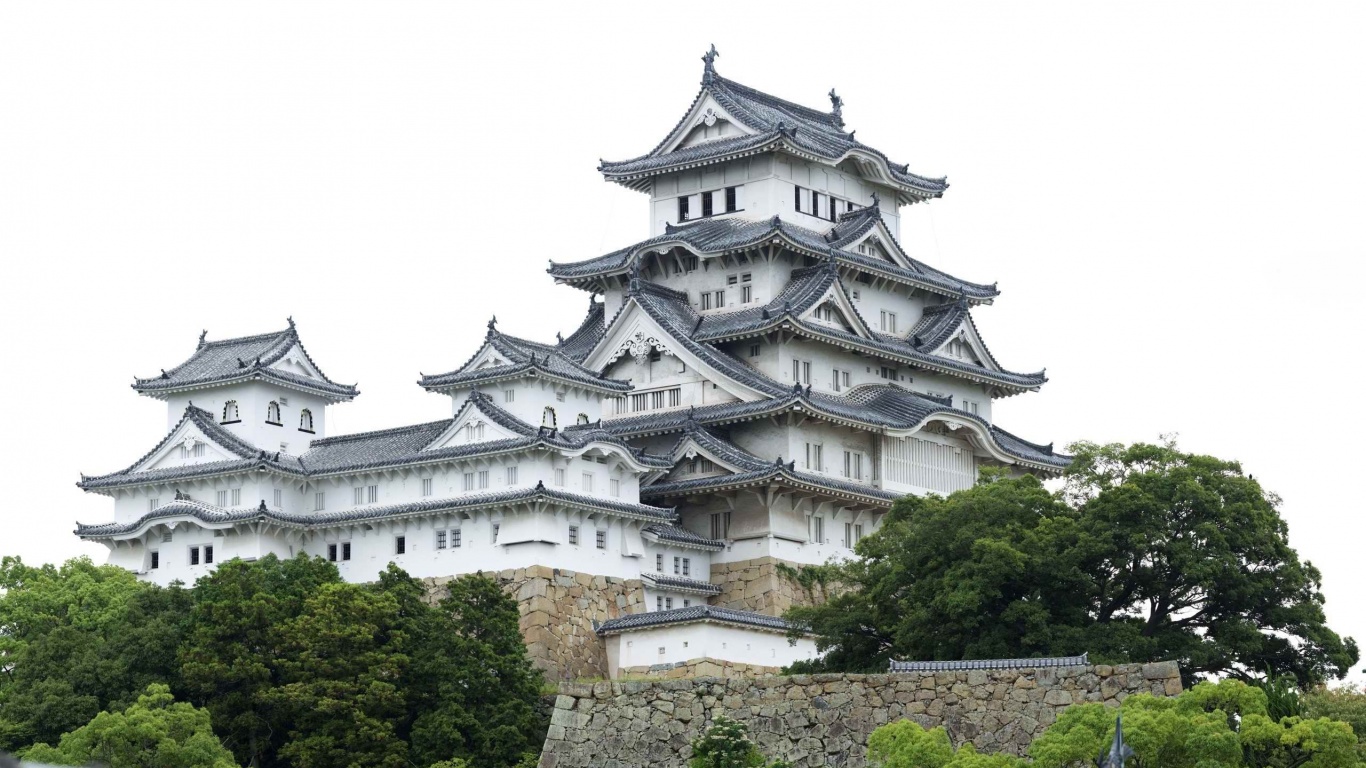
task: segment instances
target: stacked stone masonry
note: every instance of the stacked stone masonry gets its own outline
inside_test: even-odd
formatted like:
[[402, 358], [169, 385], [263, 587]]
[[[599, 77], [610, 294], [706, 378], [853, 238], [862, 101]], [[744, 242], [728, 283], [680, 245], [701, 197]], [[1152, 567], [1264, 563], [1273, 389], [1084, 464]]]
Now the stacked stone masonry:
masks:
[[[608, 677], [608, 668], [605, 645], [595, 631], [594, 623], [647, 610], [642, 581], [599, 576], [543, 566], [489, 573], [518, 604], [520, 615], [519, 625], [534, 665], [543, 671], [548, 681]], [[455, 577], [424, 578], [430, 601], [436, 602], [447, 595], [446, 585]]]
[[805, 589], [781, 572], [780, 564], [798, 571], [804, 566], [769, 556], [727, 563], [712, 563], [711, 568], [711, 583], [721, 587], [722, 592], [709, 600], [712, 605], [779, 616], [794, 605], [805, 605], [823, 601], [823, 593], [808, 594]]
[[1181, 692], [1180, 673], [1174, 661], [1153, 664], [871, 675], [820, 674], [762, 678], [700, 677], [691, 679], [605, 682], [590, 684], [561, 683], [539, 768], [624, 768], [687, 765], [693, 741], [721, 714], [743, 723], [768, 759], [783, 759], [796, 768], [831, 765], [864, 768], [868, 735], [880, 725], [907, 717], [927, 727], [943, 725], [956, 745], [971, 741], [979, 751], [1019, 753], [1073, 703], [1100, 702], [1113, 707], [1136, 692], [1167, 696]]

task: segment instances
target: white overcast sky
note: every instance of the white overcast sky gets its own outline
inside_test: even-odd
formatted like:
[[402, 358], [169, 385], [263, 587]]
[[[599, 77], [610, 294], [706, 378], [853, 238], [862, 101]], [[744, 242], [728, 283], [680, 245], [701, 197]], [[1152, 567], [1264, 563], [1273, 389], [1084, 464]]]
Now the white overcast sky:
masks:
[[164, 436], [165, 408], [127, 385], [187, 358], [202, 328], [214, 339], [279, 329], [292, 314], [313, 357], [334, 380], [360, 383], [359, 400], [329, 409], [333, 435], [442, 418], [448, 402], [415, 386], [419, 373], [453, 369], [475, 350], [493, 313], [505, 331], [546, 340], [577, 325], [588, 297], [545, 276], [547, 260], [585, 260], [647, 236], [646, 196], [601, 181], [595, 163], [644, 154], [675, 124], [697, 90], [703, 50], [716, 43], [723, 75], [817, 108], [834, 85], [857, 136], [922, 174], [949, 177], [945, 198], [905, 210], [902, 239], [912, 254], [968, 280], [999, 283], [1004, 295], [975, 316], [1002, 364], [1021, 371], [1047, 366], [1050, 384], [997, 405], [997, 423], [1033, 441], [1138, 441], [1177, 431], [1184, 448], [1235, 459], [1283, 499], [1293, 545], [1323, 571], [1331, 627], [1366, 642], [1366, 524], [1362, 521], [1359, 290], [1366, 281], [1366, 5], [1358, 3], [620, 3], [10, 3], [0, 4], [0, 410], [6, 419], [0, 551], [37, 563], [105, 552], [72, 537], [73, 522], [110, 520], [112, 502], [76, 490], [77, 475], [123, 469]]

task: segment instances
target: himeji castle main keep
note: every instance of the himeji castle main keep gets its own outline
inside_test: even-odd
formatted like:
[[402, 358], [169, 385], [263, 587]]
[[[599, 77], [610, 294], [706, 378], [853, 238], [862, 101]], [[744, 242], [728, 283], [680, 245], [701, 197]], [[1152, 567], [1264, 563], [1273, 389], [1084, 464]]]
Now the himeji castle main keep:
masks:
[[307, 352], [297, 327], [220, 341], [202, 335], [189, 359], [131, 386], [168, 404], [167, 437], [124, 470], [80, 479], [79, 487], [114, 499], [114, 522], [78, 526], [78, 536], [108, 545], [111, 561], [157, 583], [192, 582], [226, 559], [311, 554], [334, 562], [348, 581], [371, 581], [392, 561], [436, 590], [452, 577], [479, 571], [494, 577], [518, 600], [530, 655], [552, 677], [614, 676], [658, 665], [708, 664], [755, 673], [815, 655], [813, 641], [788, 642], [781, 613], [805, 595], [784, 577], [784, 569], [849, 557], [901, 495], [951, 492], [971, 486], [984, 466], [1056, 476], [1070, 459], [994, 424], [993, 402], [1043, 386], [1044, 373], [1008, 371], [991, 355], [971, 315], [999, 295], [995, 285], [962, 279], [925, 264], [899, 245], [899, 209], [943, 196], [946, 180], [921, 176], [854, 138], [833, 90], [828, 111], [801, 106], [724, 78], [716, 71], [714, 49], [705, 56], [701, 88], [684, 115], [653, 150], [634, 159], [600, 164], [603, 177], [649, 196], [649, 238], [584, 262], [550, 264], [553, 279], [589, 294], [588, 311], [572, 334], [537, 342], [506, 335], [491, 321], [483, 344], [451, 372], [422, 376], [419, 386], [451, 400], [450, 419], [360, 434], [328, 435], [327, 409], [358, 396], [357, 387], [330, 379]]

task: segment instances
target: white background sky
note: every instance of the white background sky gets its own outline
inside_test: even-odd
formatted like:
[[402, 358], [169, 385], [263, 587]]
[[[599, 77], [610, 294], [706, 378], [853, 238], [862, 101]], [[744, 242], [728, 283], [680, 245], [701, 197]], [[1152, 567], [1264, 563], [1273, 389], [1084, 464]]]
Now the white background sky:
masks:
[[204, 327], [212, 339], [275, 330], [292, 314], [313, 357], [334, 380], [359, 383], [363, 396], [329, 412], [333, 435], [444, 417], [448, 402], [415, 386], [418, 373], [453, 369], [475, 350], [493, 313], [507, 332], [548, 340], [577, 326], [588, 297], [545, 276], [547, 260], [580, 261], [646, 237], [646, 196], [601, 181], [595, 163], [644, 154], [675, 124], [697, 90], [703, 50], [715, 42], [723, 75], [822, 109], [833, 85], [844, 98], [847, 127], [919, 174], [950, 177], [945, 198], [905, 210], [902, 239], [913, 255], [969, 280], [1000, 283], [1003, 297], [975, 314], [993, 353], [1013, 370], [1049, 369], [1050, 384], [997, 405], [997, 423], [1033, 441], [1138, 441], [1177, 431], [1184, 448], [1235, 459], [1283, 499], [1293, 546], [1322, 570], [1331, 627], [1366, 642], [1366, 529], [1361, 510], [1361, 291], [1366, 257], [1366, 6], [1359, 3], [703, 3], [500, 3], [9, 3], [0, 4], [0, 406], [4, 424], [0, 551], [37, 563], [105, 552], [72, 537], [73, 522], [110, 520], [113, 503], [75, 489], [77, 476], [123, 469], [164, 436], [165, 405], [133, 394], [128, 383], [186, 359]]

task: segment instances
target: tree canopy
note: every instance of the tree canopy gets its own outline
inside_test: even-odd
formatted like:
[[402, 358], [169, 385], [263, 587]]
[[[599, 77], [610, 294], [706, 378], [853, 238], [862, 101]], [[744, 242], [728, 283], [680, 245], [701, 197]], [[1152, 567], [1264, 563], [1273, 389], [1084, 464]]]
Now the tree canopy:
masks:
[[813, 629], [827, 657], [806, 668], [881, 671], [889, 658], [929, 660], [1091, 654], [1092, 659], [1117, 663], [1177, 659], [1189, 683], [1199, 675], [1228, 675], [1248, 679], [1266, 670], [1293, 674], [1302, 686], [1345, 675], [1360, 655], [1354, 640], [1337, 636], [1325, 623], [1320, 573], [1289, 546], [1288, 529], [1277, 508], [1279, 500], [1233, 462], [1179, 451], [1174, 444], [1097, 445], [1082, 442], [1060, 492], [1051, 492], [1032, 476], [1013, 478], [987, 473], [978, 485], [948, 497], [906, 497], [896, 503], [879, 530], [858, 544], [861, 560], [809, 569], [800, 579], [837, 582], [848, 588], [819, 606], [793, 608], [786, 617]]
[[[114, 755], [123, 743], [174, 743], [164, 754], [210, 754], [177, 723], [209, 724], [215, 745], [232, 765], [305, 768], [463, 764], [473, 768], [509, 768], [539, 750], [545, 726], [535, 709], [542, 681], [526, 655], [519, 630], [517, 604], [487, 577], [467, 576], [450, 583], [450, 595], [434, 607], [420, 584], [392, 564], [373, 584], [345, 584], [332, 563], [302, 556], [285, 560], [269, 556], [255, 562], [227, 560], [189, 589], [143, 584], [123, 569], [74, 560], [62, 567], [32, 568], [6, 558], [0, 571], [0, 750], [19, 751], [41, 742], [43, 759], [85, 761], [95, 754]], [[186, 762], [117, 763], [150, 767], [218, 765], [219, 756]]]

